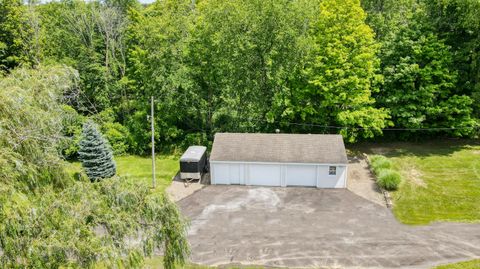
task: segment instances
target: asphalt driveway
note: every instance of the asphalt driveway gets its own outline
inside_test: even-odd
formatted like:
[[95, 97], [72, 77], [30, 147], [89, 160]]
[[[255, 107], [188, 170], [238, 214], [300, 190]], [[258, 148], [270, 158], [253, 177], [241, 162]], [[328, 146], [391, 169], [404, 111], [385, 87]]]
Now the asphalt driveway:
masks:
[[389, 209], [360, 197], [346, 189], [332, 190], [308, 188], [271, 188], [236, 186], [208, 186], [178, 202], [183, 213], [191, 222], [189, 233], [189, 239], [192, 249], [191, 262], [209, 265], [244, 264], [290, 267], [343, 268], [430, 268], [435, 265], [476, 258], [480, 258], [480, 224], [439, 223], [427, 226], [409, 226], [398, 223]]

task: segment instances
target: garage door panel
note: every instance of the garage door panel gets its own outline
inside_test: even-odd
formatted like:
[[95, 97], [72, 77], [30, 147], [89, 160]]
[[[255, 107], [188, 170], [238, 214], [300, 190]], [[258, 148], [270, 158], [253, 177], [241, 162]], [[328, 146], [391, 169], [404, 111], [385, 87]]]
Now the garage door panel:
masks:
[[281, 169], [280, 165], [274, 165], [262, 164], [260, 165], [250, 164], [248, 168], [249, 183], [250, 185], [273, 186], [281, 186]]
[[286, 165], [286, 186], [316, 186], [316, 166], [312, 165]]
[[242, 165], [240, 164], [229, 164], [230, 182], [230, 184], [241, 184], [242, 182], [241, 177]]
[[229, 173], [229, 165], [227, 164], [221, 164], [218, 163], [210, 165], [212, 166], [212, 176], [213, 174], [215, 184], [230, 184]]

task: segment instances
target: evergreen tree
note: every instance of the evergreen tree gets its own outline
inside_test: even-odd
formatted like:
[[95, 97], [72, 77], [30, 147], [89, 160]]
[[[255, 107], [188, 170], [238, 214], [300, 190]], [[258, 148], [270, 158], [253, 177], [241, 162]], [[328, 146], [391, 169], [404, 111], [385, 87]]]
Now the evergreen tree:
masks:
[[93, 181], [104, 178], [108, 178], [114, 176], [116, 173], [116, 166], [111, 148], [106, 139], [102, 135], [95, 124], [91, 121], [88, 121], [83, 125], [82, 138], [79, 144], [79, 158], [81, 161], [87, 175]]

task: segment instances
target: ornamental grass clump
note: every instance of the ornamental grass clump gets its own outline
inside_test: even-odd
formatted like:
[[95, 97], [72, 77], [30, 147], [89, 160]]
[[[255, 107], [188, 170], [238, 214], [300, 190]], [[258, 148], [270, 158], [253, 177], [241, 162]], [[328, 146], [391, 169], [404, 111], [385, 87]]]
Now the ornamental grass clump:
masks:
[[392, 165], [390, 159], [389, 161], [386, 157], [379, 155], [375, 155], [370, 158], [370, 161], [372, 169], [377, 176], [380, 172], [381, 170], [386, 169], [390, 169]]
[[387, 158], [383, 156], [379, 155], [375, 155], [370, 157], [370, 164], [374, 173], [376, 177], [377, 184], [382, 188], [390, 191], [397, 190], [399, 185], [401, 181], [401, 177], [399, 173], [391, 169], [392, 165], [391, 161]]
[[399, 185], [401, 181], [401, 177], [399, 173], [393, 170], [389, 169], [382, 169], [377, 176], [377, 184], [382, 188], [390, 191], [397, 190]]

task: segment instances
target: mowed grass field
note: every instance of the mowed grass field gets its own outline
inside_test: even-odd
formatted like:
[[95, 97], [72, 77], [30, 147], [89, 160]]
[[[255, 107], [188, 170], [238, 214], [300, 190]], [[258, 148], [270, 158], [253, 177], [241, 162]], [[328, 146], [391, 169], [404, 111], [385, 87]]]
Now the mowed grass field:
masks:
[[393, 163], [393, 168], [402, 174], [403, 180], [398, 191], [392, 193], [394, 205], [393, 212], [400, 221], [407, 224], [426, 224], [437, 221], [464, 222], [480, 222], [480, 142], [460, 140], [461, 141], [438, 141], [423, 143], [414, 143], [370, 144], [366, 150], [371, 154], [381, 154], [391, 159]]
[[[117, 174], [120, 176], [124, 176], [133, 181], [138, 182], [142, 182], [149, 185], [152, 185], [152, 172], [151, 164], [152, 166], [151, 158], [131, 155], [132, 156], [116, 156], [115, 159], [117, 166]], [[161, 155], [156, 157], [156, 187], [155, 191], [164, 191], [171, 183], [173, 178], [179, 170], [179, 157], [174, 155]], [[82, 167], [80, 162], [71, 162], [69, 165], [69, 170], [71, 174], [81, 171]]]

